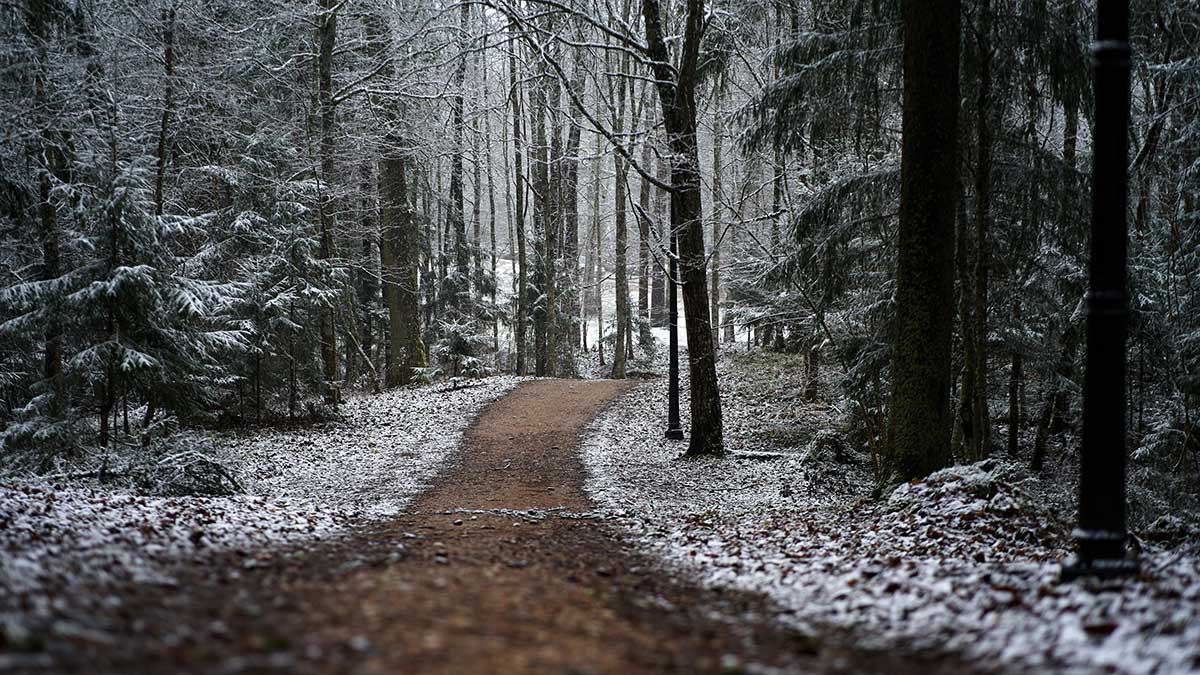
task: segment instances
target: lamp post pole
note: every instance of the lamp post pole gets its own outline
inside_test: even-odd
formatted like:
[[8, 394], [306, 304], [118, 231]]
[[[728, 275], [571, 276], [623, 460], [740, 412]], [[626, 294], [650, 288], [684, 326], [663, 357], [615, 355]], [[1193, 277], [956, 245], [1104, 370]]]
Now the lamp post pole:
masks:
[[677, 237], [675, 229], [675, 195], [671, 194], [671, 215], [669, 247], [668, 283], [669, 327], [669, 367], [668, 390], [668, 422], [664, 437], [674, 440], [682, 440], [684, 436], [680, 421], [679, 394], [679, 368], [677, 274]]
[[1126, 344], [1129, 312], [1126, 285], [1127, 249], [1127, 181], [1130, 87], [1129, 0], [1098, 0], [1096, 39], [1091, 48], [1095, 107], [1089, 287], [1086, 298], [1087, 351], [1085, 369], [1082, 446], [1080, 468], [1078, 522], [1073, 534], [1077, 551], [1062, 572], [1067, 579], [1083, 576], [1117, 577], [1137, 572], [1136, 562], [1125, 555], [1126, 525], [1125, 461], [1126, 457]]

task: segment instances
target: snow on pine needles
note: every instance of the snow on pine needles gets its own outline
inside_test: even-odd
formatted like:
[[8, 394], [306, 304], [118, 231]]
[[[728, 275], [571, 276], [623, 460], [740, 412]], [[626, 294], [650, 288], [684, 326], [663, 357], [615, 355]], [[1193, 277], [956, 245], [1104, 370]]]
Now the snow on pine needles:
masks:
[[80, 614], [80, 603], [103, 603], [106, 595], [95, 591], [124, 583], [174, 584], [171, 564], [223, 552], [239, 553], [251, 562], [258, 551], [341, 534], [364, 518], [380, 517], [398, 511], [433, 478], [459, 444], [466, 428], [485, 405], [506, 393], [519, 383], [518, 378], [497, 377], [449, 390], [443, 385], [397, 389], [378, 395], [351, 396], [343, 403], [340, 420], [282, 430], [224, 433], [203, 439], [249, 494], [226, 497], [177, 497], [143, 496], [109, 488], [10, 480], [0, 483], [0, 638], [18, 644], [31, 625], [53, 621], [57, 632], [74, 630], [62, 618]]
[[[779, 619], [817, 635], [841, 634], [859, 644], [883, 649], [944, 652], [1012, 672], [1200, 673], [1200, 552], [1193, 543], [1142, 550], [1142, 574], [1123, 583], [1059, 582], [1060, 563], [1070, 550], [1069, 514], [1051, 510], [1045, 487], [1014, 463], [994, 460], [944, 470], [923, 481], [899, 487], [884, 501], [872, 501], [866, 458], [841, 456], [823, 449], [822, 434], [803, 427], [816, 424], [820, 406], [750, 392], [736, 366], [721, 367], [728, 458], [699, 460], [679, 459], [685, 445], [664, 440], [665, 379], [640, 385], [598, 418], [584, 446], [589, 492], [647, 548], [677, 571], [693, 575], [707, 585], [767, 593], [779, 607]], [[771, 441], [784, 420], [806, 433]], [[836, 411], [826, 410], [825, 425], [833, 425]]]

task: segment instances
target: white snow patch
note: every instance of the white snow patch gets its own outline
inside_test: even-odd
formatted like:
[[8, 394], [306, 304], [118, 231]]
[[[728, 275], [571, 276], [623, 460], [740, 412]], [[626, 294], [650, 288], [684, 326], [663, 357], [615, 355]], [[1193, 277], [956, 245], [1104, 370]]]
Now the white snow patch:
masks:
[[146, 497], [99, 488], [64, 487], [34, 482], [0, 481], [0, 638], [24, 631], [20, 626], [70, 614], [69, 607], [101, 589], [128, 582], [175, 585], [170, 573], [173, 563], [223, 552], [240, 553], [250, 561], [261, 551], [342, 534], [361, 519], [382, 517], [402, 509], [443, 467], [482, 408], [519, 384], [520, 378], [495, 377], [452, 390], [443, 385], [397, 389], [379, 395], [350, 397], [343, 405], [341, 420], [286, 430], [217, 434], [215, 454], [230, 468], [250, 494], [232, 497]]
[[[1060, 563], [1070, 548], [1064, 514], [1049, 513], [1022, 487], [1018, 467], [996, 461], [949, 469], [894, 491], [884, 505], [868, 501], [869, 486], [852, 467], [812, 458], [800, 449], [767, 459], [738, 458], [740, 452], [757, 448], [762, 405], [754, 397], [725, 396], [726, 444], [735, 454], [727, 459], [677, 460], [685, 446], [662, 439], [666, 382], [654, 381], [637, 388], [596, 419], [583, 447], [590, 494], [648, 549], [676, 568], [711, 586], [765, 592], [780, 606], [779, 620], [816, 632], [846, 629], [862, 645], [887, 649], [944, 651], [1007, 670], [1033, 672], [1200, 673], [1200, 556], [1194, 546], [1142, 552], [1142, 575], [1125, 583], [1059, 582]], [[724, 382], [723, 391], [736, 391], [738, 382]]]

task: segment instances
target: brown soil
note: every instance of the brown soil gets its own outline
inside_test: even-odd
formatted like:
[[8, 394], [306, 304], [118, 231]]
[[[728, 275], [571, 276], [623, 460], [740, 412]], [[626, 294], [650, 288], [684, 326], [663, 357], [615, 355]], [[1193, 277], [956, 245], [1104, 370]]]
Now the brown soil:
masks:
[[675, 577], [638, 553], [616, 528], [590, 516], [577, 449], [580, 433], [601, 407], [628, 388], [624, 382], [541, 380], [527, 383], [488, 408], [468, 433], [458, 463], [404, 516], [362, 529], [356, 535], [311, 549], [280, 552], [265, 560], [231, 557], [184, 571], [177, 589], [132, 588], [105, 624], [105, 634], [121, 636], [114, 642], [87, 640], [50, 647], [54, 670], [86, 672], [527, 673], [660, 673], [739, 672], [774, 666], [788, 672], [965, 672], [961, 666], [941, 659], [862, 651], [786, 629], [769, 619], [776, 610], [760, 595], [710, 591]]

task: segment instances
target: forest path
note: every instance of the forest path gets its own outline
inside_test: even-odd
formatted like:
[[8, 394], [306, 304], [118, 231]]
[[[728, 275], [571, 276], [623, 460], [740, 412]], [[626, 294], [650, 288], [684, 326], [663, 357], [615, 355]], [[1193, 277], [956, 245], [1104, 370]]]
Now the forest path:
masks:
[[598, 411], [631, 385], [614, 381], [540, 380], [529, 382], [488, 407], [467, 434], [455, 465], [405, 515], [364, 528], [348, 539], [247, 564], [232, 556], [229, 565], [184, 579], [165, 597], [131, 598], [126, 607], [141, 620], [139, 638], [81, 651], [80, 671], [157, 672], [450, 673], [660, 673], [747, 672], [962, 673], [961, 664], [846, 648], [792, 631], [769, 620], [773, 609], [761, 595], [706, 590], [670, 574], [642, 555], [615, 527], [590, 516], [578, 446], [581, 434]]

